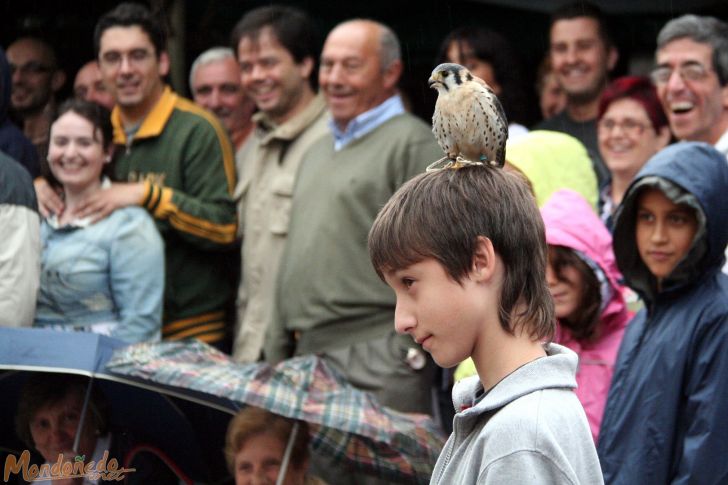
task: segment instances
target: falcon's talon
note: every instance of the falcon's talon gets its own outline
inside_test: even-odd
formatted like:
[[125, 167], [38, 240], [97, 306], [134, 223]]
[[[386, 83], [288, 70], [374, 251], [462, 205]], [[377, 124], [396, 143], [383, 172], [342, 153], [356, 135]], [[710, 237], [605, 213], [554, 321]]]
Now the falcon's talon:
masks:
[[[447, 169], [458, 169], [469, 166], [485, 166], [486, 164], [479, 162], [475, 162], [464, 158], [458, 155], [455, 159], [446, 156], [432, 163], [427, 167], [426, 172], [434, 172]], [[443, 164], [444, 161], [448, 161], [447, 162]]]
[[[432, 172], [442, 170], [451, 166], [454, 160], [448, 156], [446, 156], [432, 163], [426, 168], [426, 172]], [[441, 166], [439, 166], [443, 161], [448, 161]]]
[[465, 158], [461, 156], [457, 156], [455, 162], [452, 167], [456, 169], [468, 166], [484, 166], [485, 164], [479, 161], [473, 161]]

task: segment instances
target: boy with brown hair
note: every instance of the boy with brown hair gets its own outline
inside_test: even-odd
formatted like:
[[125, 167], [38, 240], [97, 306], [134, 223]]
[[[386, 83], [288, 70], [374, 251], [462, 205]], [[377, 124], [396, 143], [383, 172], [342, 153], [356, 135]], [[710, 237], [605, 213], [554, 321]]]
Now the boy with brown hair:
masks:
[[395, 327], [399, 333], [409, 333], [442, 367], [452, 367], [471, 356], [479, 375], [458, 382], [452, 392], [456, 410], [454, 430], [438, 460], [430, 483], [436, 484], [501, 483], [602, 483], [601, 471], [583, 408], [574, 394], [577, 357], [569, 349], [547, 342], [554, 330], [553, 303], [545, 281], [546, 249], [543, 223], [534, 199], [524, 182], [512, 173], [475, 163], [461, 168], [448, 168], [419, 175], [401, 187], [380, 212], [369, 234], [369, 251], [374, 268], [396, 293]]

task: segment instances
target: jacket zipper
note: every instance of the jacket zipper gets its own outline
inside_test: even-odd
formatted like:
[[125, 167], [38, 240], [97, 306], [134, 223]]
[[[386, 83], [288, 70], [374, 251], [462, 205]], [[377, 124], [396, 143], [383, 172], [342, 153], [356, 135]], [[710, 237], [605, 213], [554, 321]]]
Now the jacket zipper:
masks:
[[461, 425], [460, 420], [456, 420], [454, 424], [453, 433], [453, 439], [448, 448], [447, 453], [439, 474], [435, 483], [438, 484], [442, 483], [442, 479], [444, 472], [448, 465], [452, 455], [453, 451], [457, 445], [459, 435], [461, 435]]

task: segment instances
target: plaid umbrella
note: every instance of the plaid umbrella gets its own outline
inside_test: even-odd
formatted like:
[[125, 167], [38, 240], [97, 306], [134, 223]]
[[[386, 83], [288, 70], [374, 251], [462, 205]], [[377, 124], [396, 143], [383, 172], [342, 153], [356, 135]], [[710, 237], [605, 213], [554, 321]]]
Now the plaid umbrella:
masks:
[[170, 386], [197, 391], [228, 400], [230, 410], [239, 408], [240, 404], [256, 406], [286, 417], [304, 421], [312, 425], [312, 450], [342, 461], [360, 471], [397, 483], [427, 483], [445, 439], [429, 416], [399, 413], [379, 404], [371, 394], [356, 389], [321, 359], [313, 355], [289, 359], [274, 367], [264, 363], [236, 364], [226, 355], [199, 341], [133, 345], [116, 352], [107, 366], [111, 373], [131, 376]]

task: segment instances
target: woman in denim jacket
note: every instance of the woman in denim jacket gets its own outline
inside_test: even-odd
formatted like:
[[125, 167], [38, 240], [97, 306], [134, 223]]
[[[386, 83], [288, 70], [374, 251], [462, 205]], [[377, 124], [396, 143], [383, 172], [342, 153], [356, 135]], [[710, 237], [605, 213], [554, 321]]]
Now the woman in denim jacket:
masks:
[[131, 343], [159, 339], [160, 335], [164, 274], [163, 242], [151, 218], [143, 208], [127, 207], [116, 210], [106, 218], [96, 221], [91, 218], [79, 218], [74, 214], [86, 198], [110, 185], [109, 179], [101, 175], [111, 163], [112, 130], [108, 111], [92, 103], [79, 100], [70, 100], [61, 106], [51, 129], [48, 163], [64, 198], [64, 209], [44, 219], [41, 228], [42, 251], [41, 284], [36, 312], [35, 325], [67, 330], [87, 331], [109, 335]]

